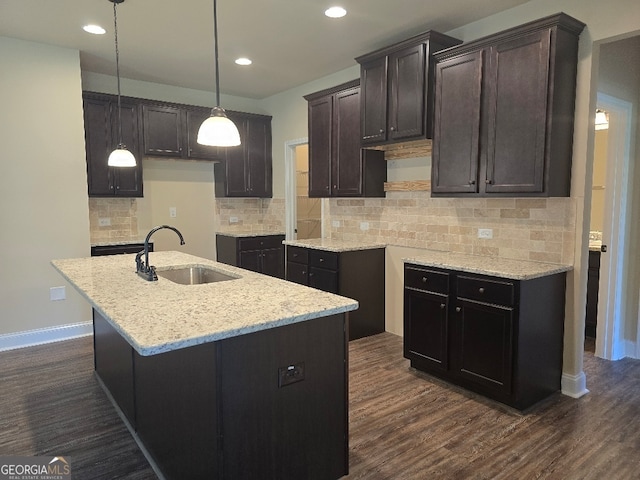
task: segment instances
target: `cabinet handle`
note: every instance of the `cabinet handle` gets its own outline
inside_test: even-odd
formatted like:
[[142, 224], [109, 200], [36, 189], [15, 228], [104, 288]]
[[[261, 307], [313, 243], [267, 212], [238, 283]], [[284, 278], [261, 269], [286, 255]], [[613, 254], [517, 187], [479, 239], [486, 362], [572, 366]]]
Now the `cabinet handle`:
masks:
[[471, 180], [467, 183], [469, 183], [469, 185], [474, 185], [476, 183], [475, 180]]
[[379, 132], [380, 134], [384, 133], [384, 129], [380, 129]]
[[390, 127], [391, 132], [392, 131], [395, 131], [395, 127], [391, 126], [393, 127]]
[[443, 303], [441, 303], [440, 306], [441, 309], [444, 309], [446, 305]]
[[480, 287], [478, 291], [479, 291], [480, 294], [482, 294], [486, 291], [485, 290], [483, 287]]
[[457, 313], [461, 312], [461, 307], [456, 307], [456, 312], [459, 312]]
[[485, 182], [487, 184], [492, 184], [492, 180], [488, 179], [486, 179]]
[[324, 258], [320, 258], [319, 261], [320, 262], [324, 262]]
[[112, 185], [109, 187], [112, 191], [114, 188], [114, 186]]
[[422, 277], [421, 281], [424, 283], [427, 283], [428, 280], [427, 277]]
[[117, 186], [116, 189], [119, 190], [120, 188], [120, 186]]

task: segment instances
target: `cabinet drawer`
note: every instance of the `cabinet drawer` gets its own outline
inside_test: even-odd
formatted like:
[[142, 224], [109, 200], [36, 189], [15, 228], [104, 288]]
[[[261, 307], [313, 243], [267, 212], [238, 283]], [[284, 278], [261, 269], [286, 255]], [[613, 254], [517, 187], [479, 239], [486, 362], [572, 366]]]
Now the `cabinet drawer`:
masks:
[[308, 269], [307, 265], [302, 264], [293, 262], [287, 262], [287, 268], [286, 279], [293, 282], [307, 286], [309, 283]]
[[303, 264], [308, 265], [308, 255], [309, 251], [305, 248], [293, 246], [287, 246], [287, 262], [294, 262]]
[[422, 268], [413, 267], [409, 266], [405, 266], [405, 287], [445, 294], [449, 294], [449, 273]]
[[329, 252], [321, 250], [311, 250], [309, 254], [309, 262], [310, 266], [319, 267], [325, 269], [334, 270], [338, 270], [338, 253], [333, 252]]
[[514, 303], [514, 298], [515, 288], [512, 282], [494, 280], [492, 279], [478, 278], [459, 275], [457, 278], [457, 296], [460, 298], [465, 298], [482, 302], [507, 306], [512, 306]]
[[239, 250], [260, 250], [270, 248], [275, 248], [281, 246], [284, 239], [284, 237], [279, 235], [274, 236], [260, 236], [244, 238], [239, 239], [238, 244], [239, 246]]

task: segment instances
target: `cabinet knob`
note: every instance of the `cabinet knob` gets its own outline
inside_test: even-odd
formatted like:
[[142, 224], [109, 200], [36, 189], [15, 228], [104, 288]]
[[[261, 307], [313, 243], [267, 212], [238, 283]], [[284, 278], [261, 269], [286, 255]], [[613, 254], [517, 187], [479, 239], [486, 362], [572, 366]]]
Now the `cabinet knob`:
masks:
[[422, 277], [421, 281], [424, 283], [427, 283], [428, 280], [427, 277]]
[[114, 188], [112, 184], [109, 188], [112, 190], [114, 189]]
[[320, 262], [324, 262], [324, 258], [320, 258], [319, 261]]
[[474, 185], [476, 183], [475, 180], [471, 180], [467, 183], [469, 183], [469, 185]]
[[380, 134], [384, 133], [384, 129], [380, 129], [379, 132]]
[[492, 184], [492, 180], [488, 179], [486, 179], [485, 182], [487, 184]]
[[119, 190], [120, 188], [120, 186], [117, 186], [116, 189]]
[[302, 273], [304, 275], [306, 275], [307, 272], [303, 270]]
[[444, 309], [446, 305], [443, 303], [441, 303], [440, 306], [441, 309]]
[[461, 312], [461, 307], [456, 307], [456, 312], [459, 312], [457, 313]]
[[485, 292], [485, 289], [482, 287], [480, 287], [478, 291], [481, 295], [482, 294]]
[[390, 127], [391, 132], [392, 131], [395, 131], [395, 127], [391, 126], [393, 127]]

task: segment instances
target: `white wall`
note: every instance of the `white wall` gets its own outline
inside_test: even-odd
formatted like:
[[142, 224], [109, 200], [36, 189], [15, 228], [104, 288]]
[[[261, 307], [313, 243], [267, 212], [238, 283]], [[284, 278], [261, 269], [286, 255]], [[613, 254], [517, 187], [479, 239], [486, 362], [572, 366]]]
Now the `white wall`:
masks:
[[[88, 256], [90, 252], [87, 188], [79, 55], [77, 51], [0, 37], [0, 103], [4, 112], [0, 116], [0, 156], [2, 167], [0, 180], [0, 334], [5, 334], [89, 321], [92, 314], [87, 304], [50, 265], [50, 260], [58, 258]], [[53, 302], [49, 300], [49, 288], [66, 285], [67, 300]]]

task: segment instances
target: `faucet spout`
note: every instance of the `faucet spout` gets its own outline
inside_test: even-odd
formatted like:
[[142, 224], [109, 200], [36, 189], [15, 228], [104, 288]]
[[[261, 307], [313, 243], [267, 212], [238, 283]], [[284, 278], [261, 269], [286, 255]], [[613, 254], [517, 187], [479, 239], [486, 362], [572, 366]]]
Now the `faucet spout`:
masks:
[[[167, 225], [161, 225], [150, 230], [145, 239], [144, 244], [144, 250], [136, 254], [136, 273], [149, 281], [157, 281], [157, 277], [154, 266], [149, 265], [149, 242], [152, 235], [157, 231], [163, 229], [169, 229], [175, 232], [178, 236], [180, 240], [180, 245], [184, 245], [185, 243], [184, 239], [180, 231], [174, 227]], [[144, 261], [140, 258], [144, 255]]]

